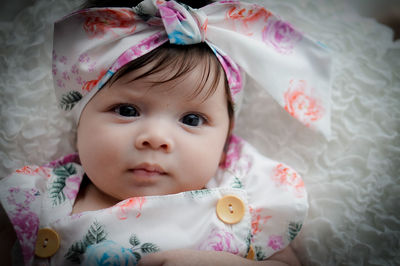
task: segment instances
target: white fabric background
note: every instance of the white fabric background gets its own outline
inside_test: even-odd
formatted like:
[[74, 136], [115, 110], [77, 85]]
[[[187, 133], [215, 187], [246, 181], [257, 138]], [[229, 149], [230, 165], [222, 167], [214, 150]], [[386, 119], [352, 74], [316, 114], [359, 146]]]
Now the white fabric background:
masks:
[[[400, 47], [400, 42], [392, 42], [392, 30], [371, 19], [361, 17], [342, 0], [293, 0], [289, 1], [273, 0], [256, 1], [265, 6], [317, 40], [321, 40], [330, 47], [335, 59], [335, 68], [332, 95], [332, 122], [333, 138], [329, 143], [321, 136], [304, 128], [281, 109], [263, 92], [249, 86], [241, 115], [237, 124], [237, 133], [247, 139], [269, 157], [287, 163], [302, 174], [309, 192], [310, 212], [301, 234], [295, 241], [294, 246], [304, 265], [400, 265]], [[0, 178], [25, 164], [42, 164], [74, 150], [75, 132], [70, 123], [56, 107], [51, 74], [52, 22], [78, 6], [80, 2], [76, 0], [36, 0], [34, 5], [23, 9], [12, 23], [0, 23]]]

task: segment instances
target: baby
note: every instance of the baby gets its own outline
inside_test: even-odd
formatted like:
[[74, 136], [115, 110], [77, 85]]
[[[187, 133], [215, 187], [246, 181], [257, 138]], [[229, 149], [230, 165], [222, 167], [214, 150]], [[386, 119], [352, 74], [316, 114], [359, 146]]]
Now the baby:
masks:
[[[329, 59], [322, 48], [314, 44], [287, 24], [286, 30], [291, 31], [292, 44], [277, 45], [267, 39], [273, 23], [284, 23], [262, 7], [234, 1], [223, 1], [215, 4], [189, 3], [192, 7], [172, 1], [146, 0], [140, 3], [126, 3], [135, 8], [110, 8], [113, 2], [99, 4], [92, 1], [85, 9], [65, 17], [55, 25], [53, 60], [54, 81], [61, 108], [74, 114], [77, 124], [77, 153], [43, 166], [25, 166], [0, 182], [0, 200], [10, 222], [2, 233], [1, 244], [9, 249], [18, 238], [13, 254], [21, 252], [25, 264], [66, 265], [248, 265], [256, 264], [277, 265], [299, 265], [298, 260], [289, 245], [301, 229], [308, 207], [304, 185], [298, 174], [286, 165], [266, 158], [232, 132], [243, 89], [245, 74], [253, 79], [274, 96], [281, 95], [292, 100], [285, 103], [284, 108], [303, 123], [316, 128], [326, 125], [327, 108], [323, 100], [315, 99], [301, 111], [293, 100], [298, 101], [324, 93], [309, 89], [306, 80], [326, 90]], [[290, 61], [290, 53], [303, 55]], [[279, 82], [271, 78], [277, 73], [281, 76]], [[286, 82], [285, 90], [280, 92], [281, 82]], [[292, 66], [293, 61], [299, 64], [301, 70]], [[318, 75], [311, 75], [318, 66]], [[262, 82], [270, 77], [269, 84]]]

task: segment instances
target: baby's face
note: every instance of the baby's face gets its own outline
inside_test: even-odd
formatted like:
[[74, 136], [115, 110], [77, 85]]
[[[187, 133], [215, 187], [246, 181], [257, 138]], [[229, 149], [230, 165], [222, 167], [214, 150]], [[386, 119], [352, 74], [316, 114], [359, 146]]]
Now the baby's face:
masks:
[[[175, 80], [160, 84], [151, 83], [170, 73], [166, 72], [158, 73], [136, 80], [132, 80], [140, 74], [140, 70], [126, 74], [98, 92], [86, 106], [81, 116], [78, 132], [78, 150], [83, 168], [92, 182], [100, 191], [117, 200], [122, 200], [136, 196], [162, 195], [191, 190], [202, 189], [215, 174], [222, 157], [224, 145], [228, 134], [229, 122], [224, 80], [222, 75], [215, 93], [205, 99], [206, 88], [198, 96], [193, 96], [200, 74], [195, 70]], [[212, 86], [209, 81], [205, 86]]]

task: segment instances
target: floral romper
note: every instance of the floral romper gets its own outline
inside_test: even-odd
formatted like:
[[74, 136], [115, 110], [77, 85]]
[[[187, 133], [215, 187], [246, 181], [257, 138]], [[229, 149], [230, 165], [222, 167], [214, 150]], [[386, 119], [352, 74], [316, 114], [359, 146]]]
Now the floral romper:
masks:
[[286, 165], [270, 160], [259, 153], [249, 144], [233, 135], [224, 165], [221, 165], [215, 177], [207, 185], [205, 189], [161, 196], [148, 196], [129, 198], [109, 208], [75, 214], [71, 213], [84, 173], [77, 154], [73, 154], [43, 166], [26, 166], [0, 181], [0, 200], [15, 229], [25, 265], [136, 265], [137, 261], [148, 253], [166, 250], [185, 248], [204, 250], [226, 251], [249, 259], [264, 260], [276, 252], [285, 248], [300, 231], [308, 209], [307, 197], [303, 182], [299, 175]]

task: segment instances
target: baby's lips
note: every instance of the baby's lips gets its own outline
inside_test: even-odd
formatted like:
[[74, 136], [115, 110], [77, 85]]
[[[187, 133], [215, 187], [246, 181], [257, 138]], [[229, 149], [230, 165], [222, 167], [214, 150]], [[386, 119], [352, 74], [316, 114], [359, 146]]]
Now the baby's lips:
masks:
[[130, 170], [136, 171], [134, 170], [138, 170], [145, 171], [151, 173], [166, 174], [165, 170], [159, 165], [158, 164], [144, 163], [140, 163], [132, 169]]

